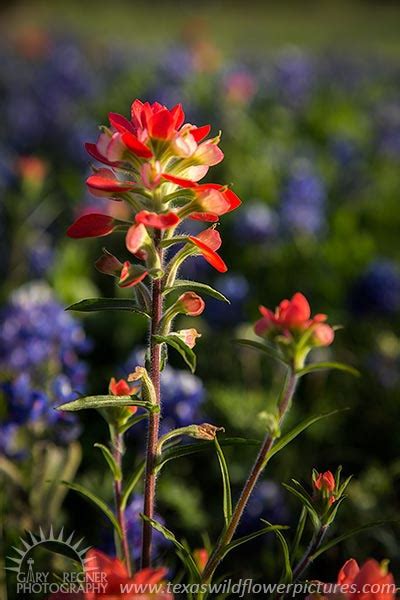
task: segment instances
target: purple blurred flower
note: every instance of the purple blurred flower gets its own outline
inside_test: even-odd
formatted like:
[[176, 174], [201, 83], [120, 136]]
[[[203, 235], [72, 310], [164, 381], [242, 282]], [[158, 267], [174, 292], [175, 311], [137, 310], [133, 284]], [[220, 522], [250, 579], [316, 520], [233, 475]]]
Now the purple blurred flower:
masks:
[[239, 212], [234, 214], [234, 232], [238, 243], [260, 243], [268, 241], [276, 235], [278, 226], [278, 218], [275, 212], [264, 203], [259, 201], [244, 205]]
[[284, 230], [292, 233], [309, 234], [317, 234], [323, 229], [325, 222], [325, 202], [326, 196], [325, 187], [323, 181], [312, 166], [308, 161], [298, 161], [291, 170], [282, 190], [280, 211], [281, 223]]
[[215, 281], [215, 287], [230, 300], [230, 304], [225, 303], [211, 297], [207, 299], [206, 308], [204, 315], [209, 323], [214, 327], [219, 328], [228, 327], [239, 323], [245, 320], [245, 305], [249, 292], [249, 284], [246, 278], [241, 275], [230, 274], [219, 277]]
[[390, 260], [380, 259], [371, 263], [355, 283], [351, 291], [351, 306], [354, 312], [359, 314], [372, 313], [387, 315], [392, 314], [400, 309], [400, 271], [398, 265]]
[[63, 308], [54, 298], [50, 289], [45, 283], [36, 282], [24, 286], [13, 294], [8, 305], [2, 310], [2, 321], [0, 327], [0, 367], [4, 374], [1, 384], [6, 410], [6, 422], [23, 427], [34, 427], [37, 422], [59, 443], [67, 443], [78, 436], [80, 431], [79, 423], [75, 415], [61, 413], [54, 410], [55, 405], [75, 398], [75, 390], [83, 391], [86, 379], [86, 365], [79, 359], [79, 354], [88, 350], [89, 344], [82, 328]]
[[289, 516], [289, 511], [284, 498], [281, 488], [275, 483], [269, 480], [264, 480], [257, 485], [246, 507], [239, 529], [241, 533], [249, 533], [261, 527], [260, 519], [263, 518], [275, 524], [284, 524], [288, 522]]

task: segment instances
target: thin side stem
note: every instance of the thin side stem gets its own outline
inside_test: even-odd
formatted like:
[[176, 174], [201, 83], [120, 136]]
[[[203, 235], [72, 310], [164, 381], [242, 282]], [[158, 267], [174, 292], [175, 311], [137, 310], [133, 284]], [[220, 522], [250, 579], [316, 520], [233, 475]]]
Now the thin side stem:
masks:
[[311, 557], [318, 549], [323, 541], [327, 531], [328, 527], [324, 525], [317, 531], [305, 553], [294, 569], [293, 572], [293, 582], [297, 581], [310, 565], [312, 561]]
[[[118, 557], [125, 563], [129, 577], [132, 574], [131, 559], [128, 539], [127, 534], [127, 529], [125, 515], [125, 511], [122, 505], [122, 479], [118, 478], [114, 478], [114, 497], [116, 512], [116, 516], [121, 529], [122, 535], [120, 540], [116, 534], [116, 544]], [[112, 447], [114, 459], [120, 471], [122, 470], [123, 442], [123, 435], [111, 428], [111, 433]]]
[[[222, 559], [225, 548], [232, 540], [249, 499], [265, 466], [266, 457], [274, 444], [275, 439], [267, 434], [263, 442], [234, 510], [230, 521], [227, 527], [221, 536], [203, 572], [202, 577], [203, 582], [210, 582], [215, 571]], [[290, 369], [282, 395], [278, 406], [280, 422], [281, 424], [289, 406], [294, 393], [297, 381], [297, 377], [293, 369]]]
[[[155, 497], [156, 487], [156, 477], [155, 468], [157, 456], [157, 448], [159, 436], [160, 413], [151, 412], [149, 416], [145, 478], [144, 503], [143, 514], [151, 520], [154, 516]], [[162, 316], [162, 279], [157, 279], [153, 281], [152, 294], [152, 316], [150, 332], [150, 354], [151, 370], [150, 375], [154, 388], [156, 396], [156, 402], [160, 407], [160, 377], [161, 355], [161, 346], [153, 341], [153, 337], [157, 332]], [[150, 567], [151, 563], [152, 535], [152, 526], [145, 520], [143, 526], [142, 551], [142, 568]], [[162, 264], [162, 249], [160, 248], [161, 232], [156, 232], [155, 242], [156, 250], [159, 255]]]

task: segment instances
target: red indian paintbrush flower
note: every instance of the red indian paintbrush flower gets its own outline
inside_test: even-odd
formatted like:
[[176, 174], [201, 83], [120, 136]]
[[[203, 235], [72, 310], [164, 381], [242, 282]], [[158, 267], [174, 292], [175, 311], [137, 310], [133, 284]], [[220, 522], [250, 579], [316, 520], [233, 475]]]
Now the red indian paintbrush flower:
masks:
[[120, 560], [109, 557], [97, 549], [90, 549], [85, 558], [85, 574], [88, 582], [87, 591], [74, 593], [58, 593], [51, 596], [48, 600], [116, 600], [120, 598], [127, 600], [173, 600], [173, 594], [167, 591], [167, 587], [164, 582], [167, 572], [167, 568], [147, 568], [136, 572], [133, 576], [129, 577], [125, 566]]
[[[109, 394], [116, 396], [129, 396], [136, 393], [138, 390], [138, 386], [130, 386], [128, 382], [124, 379], [116, 380], [113, 376], [109, 383]], [[137, 406], [128, 406], [127, 408], [132, 415], [137, 412]]]
[[262, 317], [255, 325], [255, 332], [262, 337], [279, 335], [288, 336], [302, 334], [308, 329], [310, 333], [310, 342], [314, 345], [329, 345], [333, 342], [334, 336], [334, 329], [325, 323], [327, 316], [323, 314], [318, 314], [311, 318], [311, 310], [308, 302], [304, 295], [298, 292], [293, 296], [291, 300], [286, 299], [281, 302], [274, 312], [260, 305], [260, 312]]
[[375, 559], [369, 559], [360, 567], [355, 559], [349, 559], [343, 566], [339, 572], [336, 584], [324, 584], [317, 582], [321, 590], [317, 593], [309, 595], [305, 600], [335, 600], [339, 599], [346, 600], [395, 600], [397, 589], [393, 575], [388, 570], [386, 561], [380, 564]]
[[321, 473], [314, 472], [313, 477], [313, 485], [314, 489], [323, 499], [327, 501], [329, 505], [333, 504], [335, 502], [335, 498], [334, 493], [336, 488], [336, 484], [334, 476], [330, 470], [325, 472]]
[[[109, 113], [109, 127], [103, 127], [97, 143], [85, 145], [91, 157], [107, 166], [94, 168], [86, 183], [90, 192], [94, 195], [123, 202], [122, 206], [127, 208], [126, 220], [122, 221], [120, 211], [116, 212], [118, 204], [107, 214], [83, 214], [68, 228], [68, 235], [74, 238], [99, 237], [126, 230], [126, 249], [143, 263], [138, 269], [128, 261], [112, 261], [109, 257], [100, 259], [97, 264], [99, 270], [119, 277], [119, 285], [123, 287], [137, 285], [148, 275], [152, 278], [162, 278], [165, 264], [162, 250], [155, 246], [165, 241], [165, 247], [183, 240], [181, 236], [174, 237], [175, 230], [184, 219], [188, 218], [214, 223], [223, 215], [237, 208], [241, 202], [237, 195], [226, 186], [216, 183], [198, 183], [210, 167], [223, 160], [223, 154], [219, 147], [220, 135], [209, 139], [210, 125], [196, 126], [185, 122], [185, 115], [180, 103], [170, 109], [159, 103], [151, 103], [134, 100], [129, 118], [116, 113]], [[194, 247], [218, 272], [225, 272], [228, 268], [216, 251], [221, 244], [219, 234], [207, 230], [197, 235], [188, 237], [183, 260], [194, 253]]]

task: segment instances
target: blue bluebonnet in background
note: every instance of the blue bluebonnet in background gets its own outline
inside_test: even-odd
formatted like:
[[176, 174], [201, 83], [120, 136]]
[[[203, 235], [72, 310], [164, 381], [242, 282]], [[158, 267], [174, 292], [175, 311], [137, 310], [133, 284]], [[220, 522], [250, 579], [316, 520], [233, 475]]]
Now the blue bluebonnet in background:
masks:
[[284, 231], [296, 234], [317, 234], [321, 232], [325, 225], [325, 205], [326, 195], [325, 186], [322, 178], [318, 174], [313, 166], [308, 160], [301, 159], [294, 162], [282, 189], [280, 210], [281, 224]]
[[379, 259], [372, 262], [354, 284], [351, 293], [351, 306], [354, 312], [361, 314], [373, 313], [385, 316], [392, 314], [400, 309], [400, 271], [398, 265], [393, 261], [386, 259]]
[[45, 435], [60, 443], [68, 443], [77, 437], [80, 432], [79, 422], [74, 415], [53, 410], [55, 406], [76, 397], [76, 391], [83, 392], [86, 381], [87, 368], [79, 355], [88, 351], [90, 345], [83, 329], [79, 323], [65, 311], [63, 306], [56, 300], [50, 288], [43, 282], [33, 282], [22, 287], [13, 293], [8, 304], [1, 310], [0, 343], [1, 400], [3, 419], [0, 438], [5, 452], [12, 447], [17, 435], [22, 436], [22, 428], [26, 427], [39, 436]]

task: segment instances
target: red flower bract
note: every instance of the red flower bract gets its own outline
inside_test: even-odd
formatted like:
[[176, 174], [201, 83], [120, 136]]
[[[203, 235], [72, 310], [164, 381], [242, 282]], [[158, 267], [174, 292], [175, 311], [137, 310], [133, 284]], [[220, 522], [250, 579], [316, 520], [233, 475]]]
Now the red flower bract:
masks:
[[67, 235], [72, 238], [79, 239], [79, 238], [98, 237], [105, 236], [111, 233], [115, 227], [115, 220], [111, 216], [102, 214], [92, 213], [91, 214], [87, 214], [80, 217], [67, 229]]
[[203, 312], [205, 307], [205, 303], [203, 299], [194, 292], [189, 291], [183, 294], [178, 298], [177, 303], [180, 307], [181, 312], [189, 316], [199, 316]]
[[96, 173], [88, 177], [86, 184], [93, 195], [100, 196], [109, 196], [110, 194], [117, 193], [117, 194], [127, 192], [133, 189], [137, 185], [135, 182], [118, 180], [114, 173], [108, 169], [101, 169]]
[[[163, 568], [152, 569], [148, 568], [138, 571], [131, 577], [129, 577], [125, 566], [120, 560], [111, 558], [100, 551], [95, 549], [90, 549], [87, 554], [85, 562], [88, 581], [101, 581], [105, 584], [105, 588], [104, 592], [94, 592], [96, 591], [85, 592], [83, 598], [86, 600], [115, 600], [119, 598], [124, 598], [127, 600], [144, 600], [147, 598], [155, 600], [173, 600], [173, 595], [167, 592], [162, 583], [167, 573], [167, 569]], [[152, 590], [150, 586], [154, 586], [159, 583], [157, 591]], [[96, 580], [96, 574], [98, 574], [98, 579]]]
[[195, 211], [190, 216], [195, 219], [209, 221], [218, 220], [218, 216], [225, 214], [234, 210], [240, 206], [241, 201], [235, 193], [227, 187], [220, 184], [209, 183], [205, 184], [199, 184], [193, 181], [174, 176], [163, 172], [163, 178], [170, 182], [187, 189], [191, 189], [194, 194], [199, 206], [199, 210]]
[[137, 213], [135, 217], [136, 223], [145, 225], [146, 227], [150, 227], [161, 230], [168, 229], [178, 224], [180, 221], [179, 217], [173, 212], [171, 212], [160, 214], [144, 210], [138, 213]]
[[351, 591], [343, 593], [348, 600], [394, 600], [396, 593], [396, 587], [393, 576], [386, 568], [381, 566], [376, 560], [369, 559], [360, 567], [354, 559], [349, 559], [339, 572], [337, 581], [338, 585], [348, 586]]
[[325, 490], [328, 492], [333, 492], [335, 488], [336, 484], [335, 483], [335, 479], [331, 471], [327, 471], [323, 473], [319, 473], [317, 477], [314, 481], [314, 487], [320, 491]]
[[201, 254], [209, 264], [211, 264], [214, 268], [220, 272], [225, 272], [229, 269], [223, 260], [216, 251], [221, 245], [221, 239], [219, 233], [214, 229], [211, 228], [202, 232], [196, 236], [189, 236], [189, 240], [198, 248]]

